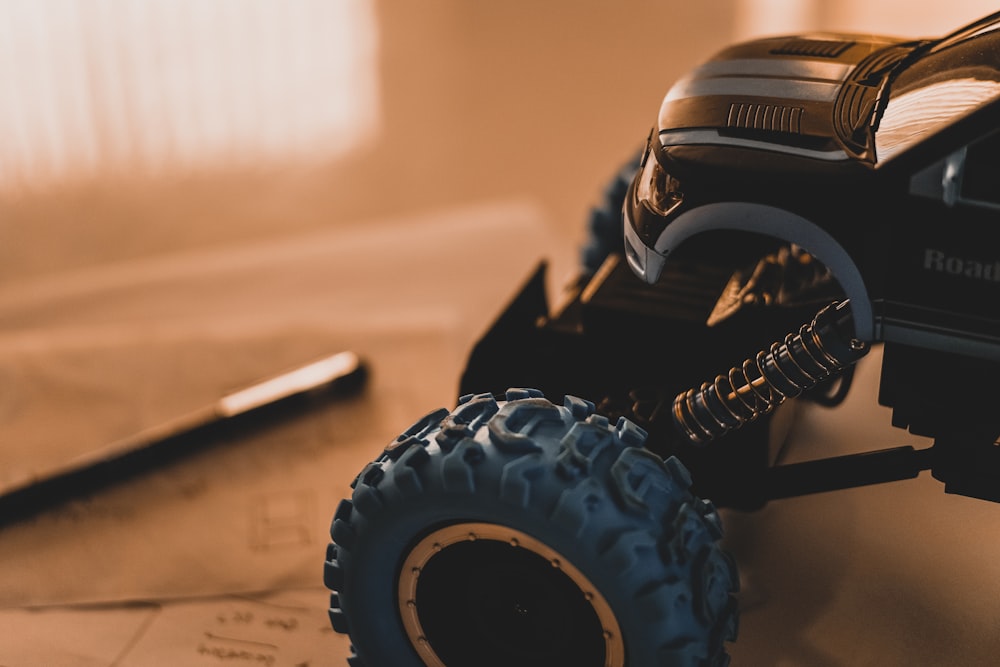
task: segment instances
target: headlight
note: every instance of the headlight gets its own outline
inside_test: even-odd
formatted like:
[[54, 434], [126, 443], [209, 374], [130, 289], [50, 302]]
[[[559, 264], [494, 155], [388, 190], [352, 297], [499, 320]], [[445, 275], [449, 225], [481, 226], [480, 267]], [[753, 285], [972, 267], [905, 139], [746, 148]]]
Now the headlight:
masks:
[[683, 198], [679, 182], [667, 172], [657, 160], [655, 147], [659, 141], [654, 133], [650, 138], [649, 145], [633, 184], [630, 205], [630, 221], [639, 239], [648, 247], [652, 249], [667, 224], [667, 217], [681, 202]]
[[639, 203], [645, 203], [651, 212], [660, 216], [666, 216], [681, 200], [682, 195], [679, 190], [679, 183], [664, 170], [657, 160], [654, 154], [648, 152], [643, 167], [637, 176], [635, 196]]

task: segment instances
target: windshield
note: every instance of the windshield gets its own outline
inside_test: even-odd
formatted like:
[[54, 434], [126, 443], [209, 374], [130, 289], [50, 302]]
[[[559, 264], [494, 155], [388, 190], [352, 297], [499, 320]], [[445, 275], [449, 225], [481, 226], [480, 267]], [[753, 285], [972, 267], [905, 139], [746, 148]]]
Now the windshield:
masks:
[[919, 57], [912, 60], [891, 79], [885, 105], [875, 131], [876, 161], [885, 161], [915, 145], [927, 137], [953, 124], [976, 110], [1000, 98], [1000, 13], [978, 22], [939, 41], [928, 44], [929, 48]]

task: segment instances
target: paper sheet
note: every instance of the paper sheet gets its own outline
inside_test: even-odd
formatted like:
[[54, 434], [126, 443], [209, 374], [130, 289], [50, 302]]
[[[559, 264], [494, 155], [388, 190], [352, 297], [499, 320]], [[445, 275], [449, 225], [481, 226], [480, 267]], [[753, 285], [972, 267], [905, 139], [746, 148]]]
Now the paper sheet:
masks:
[[7, 396], [0, 456], [0, 475], [30, 474], [76, 452], [212, 402], [224, 392], [343, 348], [367, 356], [374, 371], [366, 394], [217, 447], [31, 520], [0, 529], [0, 607], [161, 599], [281, 589], [318, 583], [331, 515], [354, 475], [402, 430], [431, 409], [454, 404], [459, 375], [469, 348], [540, 260], [559, 252], [535, 208], [515, 202], [450, 211], [424, 219], [372, 224], [361, 231], [323, 233], [168, 257], [147, 263], [107, 267], [0, 290], [0, 372], [18, 389]]
[[164, 665], [207, 667], [222, 665], [252, 665], [260, 667], [342, 667], [349, 652], [349, 640], [333, 631], [325, 612], [329, 592], [320, 587], [265, 594], [180, 601], [170, 603], [156, 602], [81, 610], [48, 609], [27, 611], [17, 610], [0, 611], [0, 622], [5, 628], [5, 639], [0, 648], [0, 664], [12, 666], [43, 665], [50, 667], [158, 667]]
[[[0, 571], [0, 598], [6, 606], [150, 599], [278, 589], [315, 583], [320, 573], [331, 515], [354, 475], [404, 428], [430, 409], [455, 402], [448, 374], [457, 372], [446, 334], [411, 330], [404, 334], [369, 334], [364, 345], [374, 364], [371, 385], [363, 396], [329, 404], [288, 422], [277, 423], [136, 478], [87, 499], [76, 501], [0, 532], [3, 567]], [[410, 393], [415, 385], [424, 388], [427, 404], [421, 407]], [[332, 335], [327, 340], [345, 342]]]
[[326, 231], [275, 240], [178, 254], [141, 262], [127, 262], [0, 287], [0, 491], [80, 453], [209, 404], [224, 393], [336, 351], [336, 345], [362, 345], [370, 331], [410, 332], [432, 329], [449, 331], [458, 357], [498, 311], [537, 261], [560, 253], [535, 207], [517, 202], [471, 207], [409, 220], [373, 222], [360, 229]]

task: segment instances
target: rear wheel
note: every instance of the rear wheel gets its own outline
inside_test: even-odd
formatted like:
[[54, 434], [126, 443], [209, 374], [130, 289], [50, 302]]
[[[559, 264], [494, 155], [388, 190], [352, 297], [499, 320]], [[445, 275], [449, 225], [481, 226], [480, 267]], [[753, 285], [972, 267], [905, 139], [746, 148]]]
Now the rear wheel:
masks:
[[488, 394], [463, 397], [457, 409], [433, 412], [406, 431], [357, 477], [351, 499], [342, 502], [334, 519], [325, 572], [327, 585], [332, 589], [330, 615], [335, 629], [349, 634], [356, 651], [351, 665], [407, 667], [542, 667], [711, 666], [728, 664], [723, 643], [735, 637], [737, 576], [731, 560], [720, 550], [721, 522], [712, 505], [690, 495], [688, 473], [675, 458], [664, 461], [641, 447], [646, 433], [625, 419], [610, 425], [589, 402], [570, 397], [559, 407], [532, 390], [511, 390], [500, 403]]

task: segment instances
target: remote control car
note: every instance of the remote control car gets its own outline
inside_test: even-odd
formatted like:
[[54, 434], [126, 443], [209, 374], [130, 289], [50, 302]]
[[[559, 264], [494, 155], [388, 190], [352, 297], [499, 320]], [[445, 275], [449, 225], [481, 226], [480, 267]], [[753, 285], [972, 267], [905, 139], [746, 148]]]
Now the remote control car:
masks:
[[[556, 309], [548, 306], [542, 265], [473, 350], [461, 382], [457, 409], [432, 412], [408, 428], [356, 477], [352, 497], [337, 508], [325, 567], [333, 628], [350, 635], [356, 653], [349, 664], [373, 667], [587, 667], [715, 666], [728, 664], [724, 643], [735, 638], [738, 576], [733, 561], [721, 550], [718, 505], [751, 511], [776, 498], [911, 478], [928, 469], [949, 492], [1000, 502], [1000, 130], [1000, 12], [933, 41], [828, 34], [762, 39], [727, 48], [669, 89], [642, 154], [611, 183], [604, 207], [595, 210], [581, 274]], [[894, 425], [934, 439], [925, 451], [907, 447], [784, 465], [776, 454], [797, 399], [835, 405], [849, 389], [852, 365], [874, 345], [883, 346], [879, 401], [892, 409]]]

